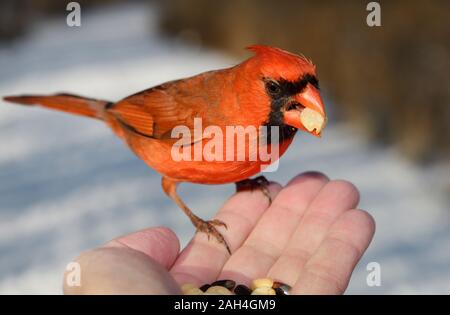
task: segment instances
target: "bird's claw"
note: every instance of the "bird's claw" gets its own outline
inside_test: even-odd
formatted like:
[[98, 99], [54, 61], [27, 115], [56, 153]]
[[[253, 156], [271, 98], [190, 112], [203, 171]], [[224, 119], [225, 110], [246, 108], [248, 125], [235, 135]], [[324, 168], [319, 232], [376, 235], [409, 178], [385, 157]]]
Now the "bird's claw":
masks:
[[227, 225], [222, 221], [217, 219], [212, 219], [214, 220], [206, 221], [213, 225], [218, 226], [222, 226], [226, 229], [228, 229]]
[[199, 219], [196, 223], [197, 232], [205, 232], [208, 238], [208, 242], [210, 240], [210, 236], [213, 236], [219, 243], [224, 244], [229, 254], [231, 255], [231, 250], [223, 236], [216, 228], [215, 226], [222, 226], [226, 228], [224, 229], [227, 229], [227, 225], [222, 221], [215, 219], [209, 221], [205, 221], [201, 219]]
[[269, 206], [272, 202], [272, 199], [268, 187], [271, 183], [263, 176], [259, 176], [253, 179], [247, 179], [237, 182], [236, 183], [236, 190], [237, 192], [250, 190], [251, 191], [258, 189], [268, 198], [269, 204]]

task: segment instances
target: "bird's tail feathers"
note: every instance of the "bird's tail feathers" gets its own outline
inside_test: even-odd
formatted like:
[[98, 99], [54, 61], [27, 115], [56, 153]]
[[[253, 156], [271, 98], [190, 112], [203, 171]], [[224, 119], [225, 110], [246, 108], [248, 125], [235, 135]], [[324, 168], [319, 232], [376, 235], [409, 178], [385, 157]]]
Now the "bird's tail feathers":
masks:
[[56, 94], [54, 95], [26, 95], [8, 96], [4, 97], [4, 100], [10, 102], [25, 105], [36, 105], [65, 112], [99, 119], [103, 119], [103, 113], [105, 108], [110, 102], [103, 100], [99, 100], [68, 94]]

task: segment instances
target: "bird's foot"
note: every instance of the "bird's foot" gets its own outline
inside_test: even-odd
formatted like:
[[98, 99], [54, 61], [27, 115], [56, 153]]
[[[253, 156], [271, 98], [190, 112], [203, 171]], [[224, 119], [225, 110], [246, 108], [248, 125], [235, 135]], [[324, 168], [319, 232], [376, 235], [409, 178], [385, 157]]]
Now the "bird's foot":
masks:
[[210, 240], [210, 236], [213, 236], [219, 243], [224, 244], [229, 254], [231, 255], [231, 251], [226, 241], [222, 235], [216, 228], [216, 226], [222, 226], [226, 228], [224, 229], [227, 229], [227, 225], [223, 222], [219, 220], [215, 219], [207, 221], [201, 220], [203, 219], [198, 218], [195, 223], [194, 223], [197, 229], [197, 232], [203, 232], [207, 234], [208, 240]]
[[263, 176], [259, 176], [253, 179], [246, 179], [235, 183], [236, 185], [236, 190], [237, 192], [250, 190], [251, 191], [258, 189], [268, 198], [269, 204], [272, 204], [272, 200], [268, 187], [271, 183]]

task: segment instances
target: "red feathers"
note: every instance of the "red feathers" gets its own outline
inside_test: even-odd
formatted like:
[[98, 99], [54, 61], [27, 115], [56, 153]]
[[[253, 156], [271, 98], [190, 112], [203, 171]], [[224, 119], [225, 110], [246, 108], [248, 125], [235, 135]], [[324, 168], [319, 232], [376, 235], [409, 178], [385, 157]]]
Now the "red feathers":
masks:
[[[116, 103], [62, 94], [50, 96], [16, 96], [4, 98], [8, 101], [24, 104], [34, 104], [75, 114], [101, 119], [144, 161], [163, 176], [163, 189], [183, 210], [198, 229], [212, 234], [221, 242], [225, 241], [210, 223], [204, 221], [197, 217], [188, 209], [177, 195], [175, 189], [177, 183], [183, 181], [207, 184], [217, 184], [241, 181], [260, 172], [263, 166], [275, 161], [286, 151], [298, 129], [319, 136], [325, 124], [326, 118], [322, 100], [318, 91], [318, 81], [316, 77], [315, 66], [305, 58], [274, 47], [254, 45], [247, 48], [256, 54], [239, 65], [230, 68], [203, 73], [193, 77], [166, 83], [132, 95]], [[199, 145], [201, 150], [211, 150], [211, 138], [201, 131], [196, 133], [195, 122], [200, 120], [203, 129], [215, 127], [217, 132], [227, 136], [227, 127], [241, 127], [244, 131], [252, 127], [258, 131], [253, 134], [244, 134], [243, 142], [229, 146], [230, 139], [222, 139], [223, 148], [218, 145], [214, 146], [214, 151], [231, 148], [232, 154], [226, 156], [232, 159], [203, 159], [201, 154], [199, 160], [174, 159], [172, 150], [180, 147], [190, 149]], [[259, 154], [255, 160], [250, 158], [255, 151], [254, 142], [267, 151], [279, 153], [268, 162], [261, 159]], [[180, 127], [194, 135], [180, 145], [175, 132]], [[240, 149], [249, 153], [244, 160], [236, 159]], [[235, 137], [243, 136], [240, 130]], [[261, 128], [265, 128], [266, 132], [260, 132]]]

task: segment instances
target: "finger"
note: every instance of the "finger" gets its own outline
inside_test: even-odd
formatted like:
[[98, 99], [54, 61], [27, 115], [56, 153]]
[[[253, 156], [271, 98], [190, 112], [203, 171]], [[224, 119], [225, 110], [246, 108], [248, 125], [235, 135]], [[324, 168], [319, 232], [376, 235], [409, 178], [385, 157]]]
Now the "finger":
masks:
[[268, 276], [292, 286], [296, 281], [301, 271], [303, 266], [317, 249], [326, 236], [331, 226], [343, 212], [355, 208], [359, 200], [359, 195], [358, 191], [354, 185], [348, 182], [339, 180], [335, 180], [327, 183], [321, 190], [311, 203], [284, 250], [282, 254], [278, 259], [269, 272]]
[[[187, 283], [193, 283], [199, 285], [212, 282], [216, 280], [225, 262], [229, 259], [229, 255], [224, 245], [219, 243], [213, 239], [209, 240], [205, 233], [197, 233], [191, 241], [182, 252], [170, 272], [180, 284]], [[217, 228], [222, 234], [233, 252], [236, 249], [240, 247], [249, 234], [253, 229], [256, 223], [269, 205], [268, 198], [261, 191], [243, 191], [237, 193], [229, 199], [215, 217], [227, 224], [227, 229], [220, 227]], [[281, 186], [276, 183], [271, 183], [268, 187], [269, 192], [272, 199], [276, 197], [277, 193], [281, 190]]]
[[75, 261], [82, 272], [80, 281], [75, 286], [73, 283], [73, 271], [66, 271], [64, 278], [64, 294], [86, 294], [90, 295], [95, 294], [112, 294], [116, 295], [121, 294], [181, 294], [179, 286], [163, 266], [147, 255], [139, 251], [130, 248], [126, 246], [120, 246], [113, 245], [98, 248], [82, 253]]
[[[99, 248], [83, 253], [76, 259], [83, 271], [82, 283], [78, 286], [70, 286], [64, 280], [64, 293], [69, 294], [180, 294], [180, 289], [167, 271], [177, 257], [179, 249], [179, 242], [175, 234], [167, 228], [159, 227], [150, 228], [117, 238]], [[64, 279], [69, 275], [67, 272]]]
[[259, 221], [257, 225], [243, 245], [230, 259], [223, 268], [220, 278], [229, 278], [237, 280], [241, 283], [248, 284], [251, 279], [266, 276], [270, 268], [279, 256], [305, 211], [310, 203], [328, 180], [326, 176], [319, 173], [308, 172], [297, 176], [278, 194], [270, 208], [266, 211]]
[[355, 266], [367, 248], [373, 236], [375, 229], [375, 224], [373, 218], [366, 212], [359, 210], [350, 210], [345, 213], [334, 223], [326, 237], [318, 249], [306, 264], [297, 282], [292, 290], [292, 294], [342, 294], [347, 287], [350, 277]]
[[107, 243], [104, 247], [126, 247], [141, 252], [157, 261], [161, 265], [168, 269], [172, 266], [179, 252], [179, 241], [174, 232], [167, 228], [163, 227], [156, 227], [154, 228], [148, 228], [134, 233], [119, 237]]

